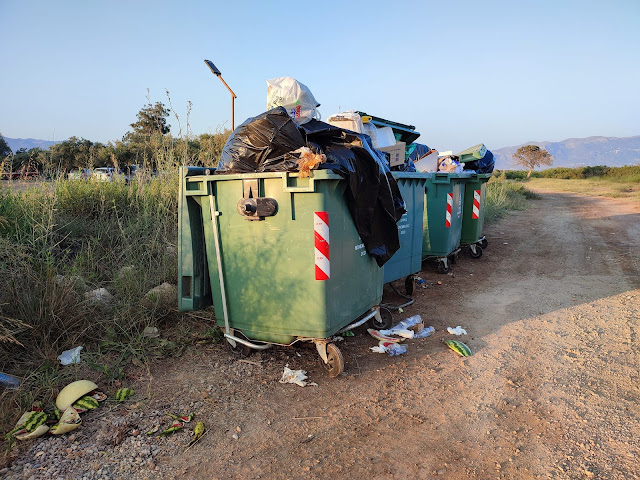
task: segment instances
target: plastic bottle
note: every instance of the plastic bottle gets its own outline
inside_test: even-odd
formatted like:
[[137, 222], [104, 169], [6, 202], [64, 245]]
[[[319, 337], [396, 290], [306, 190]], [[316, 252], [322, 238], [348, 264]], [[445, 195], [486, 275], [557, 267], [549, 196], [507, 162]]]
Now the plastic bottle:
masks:
[[435, 332], [435, 328], [433, 326], [429, 326], [422, 329], [415, 333], [413, 337], [414, 339], [419, 338], [425, 338], [431, 335]]
[[0, 372], [0, 385], [4, 386], [6, 388], [15, 390], [16, 389], [20, 386], [21, 381], [19, 378]]
[[391, 356], [396, 356], [404, 354], [407, 352], [407, 347], [406, 345], [402, 345], [398, 343], [392, 343], [388, 348], [388, 354]]

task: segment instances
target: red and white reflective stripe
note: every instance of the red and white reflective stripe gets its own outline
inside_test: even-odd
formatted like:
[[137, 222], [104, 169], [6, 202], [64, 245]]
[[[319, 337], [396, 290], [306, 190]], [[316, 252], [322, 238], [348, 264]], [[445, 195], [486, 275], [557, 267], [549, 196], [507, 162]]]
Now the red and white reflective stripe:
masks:
[[329, 218], [327, 212], [314, 212], [314, 226], [315, 248], [315, 280], [328, 280], [330, 277], [330, 260], [329, 237]]
[[446, 217], [446, 228], [450, 228], [451, 226], [451, 219], [453, 204], [453, 193], [448, 193], [447, 196]]
[[473, 210], [472, 217], [474, 219], [479, 219], [479, 211], [481, 194], [481, 190], [474, 190]]

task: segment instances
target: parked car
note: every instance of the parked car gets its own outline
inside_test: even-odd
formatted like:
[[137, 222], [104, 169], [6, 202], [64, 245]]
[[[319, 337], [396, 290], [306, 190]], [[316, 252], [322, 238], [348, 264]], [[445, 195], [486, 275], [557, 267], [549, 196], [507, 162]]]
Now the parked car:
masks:
[[84, 168], [85, 169], [77, 169], [73, 170], [67, 174], [67, 176], [68, 180], [81, 181], [85, 181], [92, 177], [92, 170]]
[[124, 179], [124, 175], [113, 167], [101, 167], [94, 169], [92, 174], [92, 178], [98, 181], [108, 182], [109, 181], [113, 181], [119, 178]]

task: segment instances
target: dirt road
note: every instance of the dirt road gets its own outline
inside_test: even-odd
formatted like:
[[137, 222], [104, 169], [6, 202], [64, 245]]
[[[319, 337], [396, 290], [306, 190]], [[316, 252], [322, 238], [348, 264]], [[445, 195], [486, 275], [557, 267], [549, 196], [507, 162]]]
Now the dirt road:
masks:
[[[425, 264], [421, 275], [429, 287], [417, 289], [415, 303], [394, 319], [419, 313], [437, 332], [430, 338], [408, 341], [408, 355], [393, 357], [368, 351], [376, 343], [363, 329], [340, 344], [347, 365], [344, 375], [330, 380], [321, 369], [315, 350], [277, 348], [258, 353], [246, 359], [231, 356], [224, 346], [201, 347], [178, 360], [167, 360], [152, 370], [151, 399], [128, 412], [130, 429], [148, 430], [165, 411], [193, 411], [209, 428], [201, 441], [186, 451], [187, 431], [165, 439], [141, 436], [125, 438], [117, 447], [111, 447], [116, 411], [99, 423], [88, 418], [70, 446], [77, 455], [92, 455], [100, 461], [85, 463], [89, 478], [215, 478], [316, 479], [336, 478], [399, 479], [485, 479], [494, 478], [621, 479], [640, 478], [640, 256], [640, 205], [613, 200], [547, 192], [526, 211], [514, 213], [486, 229], [489, 245], [481, 259], [473, 260], [464, 251], [448, 276], [438, 274], [434, 266]], [[446, 327], [464, 326], [469, 334], [461, 338], [475, 354], [464, 359], [445, 347]], [[301, 387], [277, 383], [286, 364], [295, 369], [304, 369], [318, 386]], [[150, 461], [136, 457], [136, 450], [147, 445], [156, 452]], [[145, 390], [148, 378], [142, 373], [137, 391]], [[136, 458], [125, 465], [121, 459], [130, 453]], [[99, 432], [91, 432], [90, 424], [101, 425]], [[396, 300], [390, 291], [387, 302]]]
[[[193, 385], [201, 381], [202, 413], [210, 433], [185, 456], [166, 458], [181, 478], [519, 478], [640, 478], [640, 355], [638, 346], [640, 319], [640, 204], [547, 192], [526, 211], [514, 213], [486, 230], [490, 244], [481, 260], [471, 260], [464, 252], [450, 275], [440, 275], [426, 263], [422, 275], [430, 288], [417, 290], [416, 303], [405, 310], [403, 317], [418, 313], [437, 330], [433, 337], [409, 342], [408, 355], [394, 358], [368, 352], [375, 341], [362, 333], [340, 345], [348, 368], [339, 379], [327, 379], [318, 365], [316, 351], [266, 351], [248, 359], [260, 365], [236, 361], [223, 352], [191, 359], [192, 374], [185, 374], [181, 364], [154, 380], [165, 383], [166, 397], [194, 393]], [[475, 354], [463, 360], [443, 345], [447, 326], [463, 325], [469, 333], [463, 339]], [[286, 362], [293, 368], [304, 368], [319, 386], [303, 388], [276, 383]]]

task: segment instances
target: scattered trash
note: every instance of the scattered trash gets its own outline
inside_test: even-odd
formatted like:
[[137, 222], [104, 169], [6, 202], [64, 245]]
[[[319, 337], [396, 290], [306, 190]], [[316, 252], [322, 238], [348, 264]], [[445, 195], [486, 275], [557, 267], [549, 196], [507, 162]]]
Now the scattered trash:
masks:
[[378, 346], [370, 347], [370, 350], [375, 353], [387, 353], [391, 356], [396, 356], [404, 354], [407, 352], [407, 346], [405, 345], [393, 342], [380, 341]]
[[372, 329], [367, 329], [368, 333], [375, 338], [380, 341], [396, 343], [396, 342], [400, 342], [404, 339], [398, 338], [392, 337], [385, 335], [383, 335], [380, 331]]
[[399, 322], [390, 329], [384, 330], [380, 330], [379, 333], [386, 336], [397, 335], [406, 338], [414, 338], [415, 331], [409, 329], [410, 328], [423, 322], [420, 315], [415, 315]]
[[[170, 413], [165, 414], [170, 417], [175, 421], [171, 425], [159, 434], [159, 437], [164, 437], [172, 434], [184, 428], [185, 423], [189, 423], [193, 419], [194, 415], [193, 413], [185, 416], [181, 416]], [[149, 435], [149, 433], [146, 434]]]
[[437, 284], [439, 285], [443, 285], [443, 282], [439, 280], [438, 282], [437, 280]]
[[70, 405], [64, 412], [60, 418], [59, 422], [55, 425], [50, 428], [50, 433], [54, 435], [59, 435], [67, 433], [79, 427], [82, 422], [79, 413]]
[[[86, 395], [91, 394], [99, 388], [94, 382], [87, 380], [79, 380], [71, 383], [66, 386], [61, 390], [56, 399], [56, 407], [61, 411], [65, 411], [75, 402]], [[95, 399], [100, 401], [100, 397]], [[101, 392], [97, 392], [103, 395]]]
[[19, 378], [0, 372], [0, 385], [5, 387], [5, 388], [14, 390], [19, 388], [21, 381]]
[[159, 425], [155, 425], [157, 426], [152, 427], [152, 429], [146, 432], [147, 437], [148, 436], [151, 436], [159, 430], [160, 426]]
[[80, 357], [80, 353], [84, 346], [79, 346], [69, 350], [63, 351], [61, 355], [57, 357], [62, 365], [64, 366], [77, 363], [80, 363], [81, 359]]
[[317, 386], [317, 384], [313, 382], [307, 382], [306, 379], [308, 378], [306, 374], [307, 372], [303, 370], [291, 370], [287, 364], [284, 368], [282, 378], [278, 381], [281, 383], [290, 383], [305, 387], [306, 385]]
[[155, 338], [159, 337], [159, 331], [157, 327], [147, 326], [143, 331], [143, 337], [150, 338]]
[[99, 403], [96, 399], [89, 395], [85, 395], [72, 404], [73, 408], [79, 413], [82, 413], [89, 410], [95, 409], [99, 407]]
[[467, 335], [467, 331], [463, 328], [460, 326], [455, 327], [457, 328], [448, 327], [447, 329], [448, 333], [459, 336], [465, 334], [463, 335]]
[[330, 339], [334, 342], [339, 342], [344, 341], [344, 337], [342, 336], [334, 336]]
[[455, 340], [445, 340], [444, 343], [452, 350], [460, 355], [464, 357], [471, 356], [472, 352], [468, 346], [462, 342]]
[[414, 277], [414, 282], [419, 285], [422, 284], [426, 283], [425, 282], [421, 277]]
[[205, 426], [203, 422], [199, 421], [195, 426], [193, 430], [193, 437], [191, 441], [187, 444], [187, 447], [191, 447], [193, 445], [202, 437], [205, 432]]
[[317, 168], [320, 164], [326, 162], [326, 156], [323, 154], [315, 154], [307, 147], [302, 147], [290, 153], [292, 154], [299, 154], [299, 157], [297, 161], [298, 169], [300, 173], [299, 176], [301, 178], [305, 178], [310, 176], [310, 171]]
[[433, 326], [429, 326], [429, 327], [424, 328], [415, 333], [413, 338], [416, 339], [424, 338], [428, 337], [434, 333], [435, 332], [435, 328]]
[[343, 338], [344, 337], [352, 337], [356, 335], [350, 330], [348, 330], [342, 333]]
[[134, 390], [124, 387], [126, 388], [122, 388], [118, 389], [115, 395], [115, 400], [120, 403], [125, 401], [131, 396], [135, 393]]
[[388, 354], [391, 356], [396, 356], [405, 354], [407, 351], [407, 346], [403, 344], [394, 343], [388, 346]]
[[398, 307], [398, 311], [399, 313], [403, 313], [403, 311], [404, 311], [402, 307]]
[[41, 436], [49, 430], [49, 426], [45, 425], [48, 417], [43, 411], [35, 410], [37, 411], [29, 411], [24, 413], [17, 422], [15, 428], [6, 434], [5, 437], [11, 444], [11, 437], [14, 437], [19, 440], [24, 440]]

